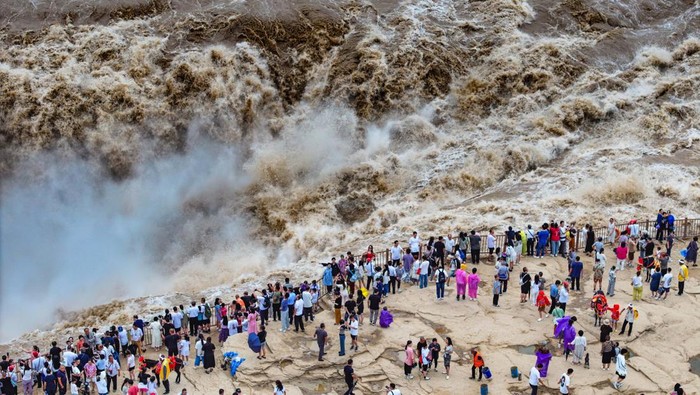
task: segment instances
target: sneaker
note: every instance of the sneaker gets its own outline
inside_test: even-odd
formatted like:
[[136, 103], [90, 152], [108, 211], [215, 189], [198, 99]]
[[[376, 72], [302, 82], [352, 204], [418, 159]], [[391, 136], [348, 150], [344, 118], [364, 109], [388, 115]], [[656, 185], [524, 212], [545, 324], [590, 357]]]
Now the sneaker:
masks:
[[546, 313], [545, 318], [549, 317], [549, 314], [547, 314]]
[[443, 371], [442, 374], [447, 374], [447, 372], [445, 371]]
[[541, 322], [542, 320], [542, 318], [540, 318], [536, 321]]
[[430, 377], [426, 377], [428, 376], [424, 377], [424, 380], [430, 380]]
[[449, 375], [447, 375], [446, 378], [446, 380], [449, 380]]
[[409, 374], [408, 378], [411, 379], [413, 379], [415, 377], [411, 374]]

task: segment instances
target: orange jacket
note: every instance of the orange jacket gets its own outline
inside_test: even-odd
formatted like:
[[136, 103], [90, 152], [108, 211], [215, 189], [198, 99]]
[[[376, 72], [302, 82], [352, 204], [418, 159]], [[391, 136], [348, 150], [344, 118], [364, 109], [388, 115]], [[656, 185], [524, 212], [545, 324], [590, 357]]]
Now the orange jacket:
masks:
[[484, 361], [479, 352], [474, 353], [473, 364], [476, 367], [480, 367], [484, 366]]

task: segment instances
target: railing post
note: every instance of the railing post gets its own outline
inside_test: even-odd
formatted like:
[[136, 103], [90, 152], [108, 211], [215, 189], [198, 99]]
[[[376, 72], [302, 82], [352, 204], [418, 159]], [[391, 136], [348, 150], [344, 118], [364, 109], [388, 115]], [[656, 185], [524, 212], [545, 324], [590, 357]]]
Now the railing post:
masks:
[[687, 216], [684, 220], [683, 225], [683, 238], [685, 238], [687, 237], [688, 229], [688, 220]]

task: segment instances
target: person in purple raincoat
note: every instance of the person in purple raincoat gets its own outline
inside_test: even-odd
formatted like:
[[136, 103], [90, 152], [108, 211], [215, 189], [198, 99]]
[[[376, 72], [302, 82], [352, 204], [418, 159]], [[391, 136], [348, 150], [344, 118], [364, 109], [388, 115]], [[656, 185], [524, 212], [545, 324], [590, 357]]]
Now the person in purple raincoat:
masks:
[[535, 352], [537, 359], [535, 365], [536, 367], [541, 363], [543, 367], [540, 370], [540, 374], [542, 378], [547, 377], [548, 366], [552, 358], [552, 355], [548, 349], [543, 345]]
[[380, 314], [380, 326], [383, 328], [389, 328], [389, 327], [393, 321], [393, 316], [388, 310], [386, 306], [385, 306]]
[[572, 343], [576, 335], [576, 329], [574, 325], [577, 320], [575, 316], [565, 316], [557, 321], [557, 326], [554, 333], [557, 338], [563, 338], [563, 345], [564, 349], [565, 359], [568, 359], [568, 354], [572, 351], [574, 347]]

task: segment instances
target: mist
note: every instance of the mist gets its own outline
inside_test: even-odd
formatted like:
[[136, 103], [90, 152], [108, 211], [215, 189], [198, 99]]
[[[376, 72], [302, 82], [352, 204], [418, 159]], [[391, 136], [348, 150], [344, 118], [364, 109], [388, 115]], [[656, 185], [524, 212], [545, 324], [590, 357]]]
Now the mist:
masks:
[[2, 196], [0, 251], [1, 292], [0, 306], [3, 316], [13, 318], [0, 321], [1, 340], [5, 341], [24, 332], [51, 323], [60, 309], [69, 311], [119, 298], [154, 294], [170, 289], [169, 278], [182, 263], [196, 256], [205, 261], [214, 253], [234, 249], [243, 232], [244, 220], [228, 209], [227, 200], [247, 185], [235, 150], [198, 141], [187, 154], [152, 161], [138, 169], [134, 177], [118, 183], [105, 176], [94, 164], [77, 159], [67, 159], [53, 155], [42, 155], [21, 166], [21, 172], [3, 184]]

